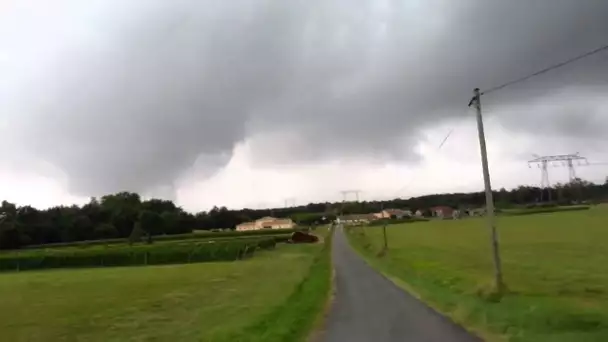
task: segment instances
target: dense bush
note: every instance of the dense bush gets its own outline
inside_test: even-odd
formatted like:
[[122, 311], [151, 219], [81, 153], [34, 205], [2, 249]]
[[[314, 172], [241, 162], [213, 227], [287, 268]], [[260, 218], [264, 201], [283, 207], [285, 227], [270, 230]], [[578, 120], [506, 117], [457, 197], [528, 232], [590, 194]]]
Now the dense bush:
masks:
[[558, 203], [554, 202], [543, 202], [539, 203], [534, 203], [526, 204], [524, 207], [528, 209], [547, 208], [554, 208], [558, 207]]
[[257, 248], [270, 249], [277, 245], [274, 237], [261, 238], [239, 239], [218, 242], [210, 241], [187, 241], [183, 243], [172, 243], [146, 244], [134, 246], [122, 245], [113, 246], [108, 248], [65, 249], [49, 250], [32, 250], [0, 254], [0, 271], [7, 271], [55, 268], [96, 267], [113, 266], [152, 265], [215, 261], [224, 261], [237, 260], [251, 255]]
[[291, 238], [287, 241], [290, 243], [314, 243], [318, 242], [319, 238], [317, 236], [303, 232], [294, 232], [291, 236]]

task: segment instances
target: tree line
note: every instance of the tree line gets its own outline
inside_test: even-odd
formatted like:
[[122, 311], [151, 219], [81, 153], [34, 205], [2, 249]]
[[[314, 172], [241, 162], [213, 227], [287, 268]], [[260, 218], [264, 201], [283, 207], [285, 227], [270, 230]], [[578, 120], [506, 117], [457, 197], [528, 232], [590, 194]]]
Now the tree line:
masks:
[[89, 203], [82, 206], [59, 206], [41, 210], [28, 206], [19, 207], [12, 203], [3, 200], [0, 209], [1, 213], [0, 224], [0, 249], [12, 249], [30, 245], [37, 245], [53, 243], [62, 243], [89, 240], [123, 238], [136, 234], [151, 236], [161, 234], [177, 234], [191, 232], [194, 224], [195, 216], [185, 212], [170, 201], [155, 199], [142, 201], [138, 194], [125, 192], [104, 196], [100, 199], [92, 198]]
[[[481, 192], [437, 194], [404, 199], [399, 198], [386, 201], [338, 202], [313, 203], [289, 208], [231, 210], [224, 207], [215, 207], [210, 210], [193, 214], [185, 211], [171, 201], [159, 199], [142, 200], [137, 193], [122, 192], [91, 199], [86, 205], [60, 206], [42, 210], [27, 206], [20, 206], [3, 200], [0, 210], [0, 249], [14, 249], [26, 246], [92, 240], [118, 238], [132, 239], [149, 238], [156, 235], [163, 235], [191, 233], [196, 230], [234, 229], [237, 224], [267, 216], [283, 218], [292, 218], [297, 224], [309, 226], [331, 221], [338, 215], [347, 214], [360, 214], [377, 212], [384, 208], [407, 208], [414, 211], [419, 209], [426, 210], [431, 207], [440, 205], [463, 209], [483, 207], [485, 203], [485, 193]], [[502, 189], [493, 192], [497, 208], [507, 208], [515, 206], [536, 205], [551, 198], [551, 204], [562, 205], [592, 201], [606, 201], [608, 197], [608, 180], [603, 184], [595, 184], [579, 179], [566, 184], [557, 184], [550, 189], [541, 189], [537, 187], [521, 186], [511, 190]]]
[[[530, 186], [522, 186], [509, 190], [503, 188], [492, 192], [496, 208], [503, 209], [518, 207], [524, 207], [560, 205], [567, 205], [596, 202], [608, 202], [608, 176], [604, 184], [596, 184], [578, 178], [568, 183], [558, 183], [547, 189]], [[341, 212], [345, 214], [366, 213], [378, 212], [383, 208], [396, 208], [425, 211], [434, 206], [447, 206], [457, 209], [472, 209], [485, 207], [485, 191], [478, 192], [433, 194], [405, 199], [398, 198], [393, 200], [364, 202], [349, 202], [342, 205]]]

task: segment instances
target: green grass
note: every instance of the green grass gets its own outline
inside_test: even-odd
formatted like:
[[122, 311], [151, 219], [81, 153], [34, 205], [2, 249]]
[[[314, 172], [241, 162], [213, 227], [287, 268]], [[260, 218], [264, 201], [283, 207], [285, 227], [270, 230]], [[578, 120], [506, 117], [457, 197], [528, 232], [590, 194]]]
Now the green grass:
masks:
[[322, 250], [316, 257], [305, 280], [298, 285], [296, 289], [284, 303], [265, 316], [255, 324], [242, 331], [237, 332], [227, 337], [225, 341], [236, 342], [240, 341], [245, 342], [304, 342], [309, 336], [310, 331], [315, 328], [315, 324], [319, 324], [322, 318], [323, 310], [330, 294], [332, 268], [330, 255], [331, 237], [329, 227], [324, 227], [316, 232], [325, 239]]
[[382, 257], [377, 257], [382, 245], [382, 229], [375, 227], [350, 229], [348, 236], [351, 242], [366, 258], [370, 263], [458, 322], [476, 331], [489, 340], [534, 341], [608, 341], [608, 213], [606, 208], [595, 207], [590, 210], [498, 218], [504, 275], [509, 291], [499, 302], [492, 301], [490, 296], [493, 272], [490, 248], [490, 237], [483, 218], [475, 219], [436, 221], [389, 226], [387, 230], [389, 239], [389, 253]]
[[[5, 341], [219, 341], [296, 341], [285, 337], [285, 331], [297, 333], [296, 337], [305, 335], [315, 317], [314, 313], [326, 296], [328, 257], [321, 244], [309, 245], [279, 245], [276, 250], [258, 253], [254, 258], [236, 262], [190, 264], [182, 265], [70, 270], [35, 271], [0, 275], [0, 334]], [[294, 306], [286, 304], [290, 299]]]

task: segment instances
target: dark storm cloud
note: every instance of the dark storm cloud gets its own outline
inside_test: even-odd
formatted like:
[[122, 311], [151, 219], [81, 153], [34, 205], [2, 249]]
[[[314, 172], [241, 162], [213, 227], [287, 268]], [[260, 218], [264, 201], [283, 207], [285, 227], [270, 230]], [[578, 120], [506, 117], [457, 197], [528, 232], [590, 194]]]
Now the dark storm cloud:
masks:
[[514, 134], [534, 133], [536, 154], [561, 154], [579, 152], [593, 160], [599, 154], [605, 154], [605, 147], [608, 142], [608, 136], [605, 132], [608, 128], [608, 103], [605, 99], [605, 91], [595, 87], [578, 87], [574, 89], [566, 88], [548, 95], [520, 104], [516, 103], [499, 108], [494, 115], [499, 118], [506, 129]]
[[[487, 88], [533, 71], [608, 42], [608, 2], [559, 0], [527, 1], [367, 1], [353, 5], [352, 0], [314, 1], [147, 1], [96, 5], [104, 7], [81, 27], [66, 26], [71, 35], [55, 36], [50, 25], [69, 22], [83, 13], [66, 10], [38, 26], [35, 38], [62, 46], [41, 71], [20, 88], [13, 106], [28, 150], [62, 168], [69, 177], [72, 192], [97, 194], [125, 189], [140, 191], [169, 186], [201, 156], [228, 155], [235, 144], [251, 137], [268, 137], [252, 144], [253, 157], [265, 163], [306, 161], [345, 157], [411, 160], [417, 158], [412, 149], [421, 129], [432, 127], [447, 118], [464, 117], [473, 87]], [[603, 87], [608, 79], [606, 57], [598, 56], [566, 70], [487, 97], [488, 111], [515, 103], [522, 104], [561, 89], [565, 84], [575, 93], [591, 85]], [[202, 170], [217, 169], [224, 161], [205, 163], [199, 160]], [[562, 130], [575, 134], [589, 134], [585, 131]], [[568, 121], [577, 112], [562, 117]]]
[[[416, 2], [395, 2], [382, 14], [368, 12], [368, 21], [355, 17], [341, 23], [354, 29], [349, 36], [344, 34], [342, 43], [348, 47], [339, 56], [348, 72], [329, 78], [324, 74], [308, 76], [306, 83], [287, 100], [285, 108], [277, 107], [276, 121], [282, 115], [286, 127], [293, 127], [295, 121], [307, 142], [305, 149], [311, 157], [382, 154], [391, 159], [410, 159], [413, 155], [411, 148], [420, 128], [436, 126], [443, 118], [466, 116], [466, 106], [474, 87], [487, 89], [589, 50], [608, 43], [608, 5], [593, 1], [574, 2], [570, 1], [500, 2], [465, 1], [453, 2], [429, 1], [417, 6], [407, 6]], [[552, 73], [484, 97], [484, 104], [490, 115], [496, 109], [513, 104], [526, 105], [566, 87], [574, 93], [587, 91], [589, 84], [604, 87], [608, 81], [608, 52]], [[577, 112], [562, 110], [536, 114], [542, 116], [544, 125], [529, 124], [529, 112], [504, 117], [508, 123], [518, 122], [516, 129], [531, 129], [536, 133], [546, 125], [549, 133], [582, 136], [597, 132], [597, 125], [583, 125], [587, 118], [573, 119], [571, 115], [584, 116], [583, 109]], [[260, 155], [272, 160], [273, 142], [259, 145]], [[322, 54], [312, 65], [336, 62]], [[597, 111], [600, 98], [586, 104], [588, 110]], [[338, 25], [334, 20], [324, 31], [332, 33]], [[573, 107], [559, 98], [552, 97], [553, 103]], [[383, 27], [383, 35], [370, 35], [369, 32]], [[290, 162], [294, 154], [278, 153]], [[605, 129], [607, 121], [598, 119]], [[576, 130], [570, 121], [577, 121]], [[353, 60], [349, 52], [358, 56]], [[266, 127], [273, 122], [263, 122]]]

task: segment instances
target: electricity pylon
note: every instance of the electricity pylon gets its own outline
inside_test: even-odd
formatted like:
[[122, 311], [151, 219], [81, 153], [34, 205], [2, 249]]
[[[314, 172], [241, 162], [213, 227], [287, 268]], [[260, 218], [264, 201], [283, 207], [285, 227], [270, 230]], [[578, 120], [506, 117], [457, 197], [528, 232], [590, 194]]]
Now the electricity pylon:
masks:
[[347, 198], [348, 195], [350, 195], [354, 194], [355, 196], [356, 202], [359, 202], [359, 195], [361, 191], [359, 190], [342, 190], [344, 191], [340, 191], [343, 197], [343, 202], [345, 202]]
[[534, 163], [536, 165], [541, 169], [541, 203], [543, 199], [543, 194], [546, 190], [548, 193], [548, 201], [551, 201], [551, 194], [549, 178], [549, 166], [556, 167], [568, 167], [569, 171], [569, 182], [572, 182], [576, 180], [575, 161], [579, 166], [584, 165], [589, 165], [587, 158], [583, 157], [577, 152], [573, 154], [554, 155], [542, 156], [534, 155], [536, 158], [527, 162], [530, 169]]

